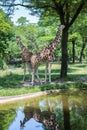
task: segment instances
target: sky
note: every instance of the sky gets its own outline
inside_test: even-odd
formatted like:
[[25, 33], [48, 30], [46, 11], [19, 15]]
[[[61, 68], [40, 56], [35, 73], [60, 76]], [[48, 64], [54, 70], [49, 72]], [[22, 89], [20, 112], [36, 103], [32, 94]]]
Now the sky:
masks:
[[23, 128], [20, 127], [20, 118], [22, 122], [25, 116], [23, 112], [22, 113], [23, 110], [21, 106], [16, 112], [16, 116], [14, 120], [12, 120], [14, 121], [10, 123], [10, 125], [8, 129], [11, 130], [45, 130], [45, 127], [44, 129], [43, 124], [38, 122], [33, 119], [35, 118], [30, 118], [30, 120], [29, 120], [25, 123]]
[[22, 17], [26, 17], [27, 20], [29, 20], [29, 23], [37, 23], [39, 19], [39, 18], [35, 16], [31, 16], [29, 13], [29, 10], [23, 7], [20, 6], [16, 7], [20, 9], [15, 10], [13, 16], [12, 14], [12, 18], [11, 18], [14, 23], [14, 24], [18, 24], [16, 23], [18, 18]]

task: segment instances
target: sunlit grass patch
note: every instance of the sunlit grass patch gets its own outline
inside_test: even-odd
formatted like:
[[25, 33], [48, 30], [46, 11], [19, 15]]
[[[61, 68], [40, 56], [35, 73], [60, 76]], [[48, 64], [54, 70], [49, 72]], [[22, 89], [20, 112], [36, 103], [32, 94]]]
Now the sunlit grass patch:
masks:
[[68, 74], [71, 75], [76, 75], [80, 76], [83, 75], [81, 76], [86, 75], [87, 77], [87, 64], [85, 63], [80, 64], [82, 63], [76, 63], [74, 64], [69, 64], [68, 70]]
[[[11, 68], [7, 70], [0, 70], [0, 95], [15, 95], [28, 93], [47, 90], [53, 89], [64, 88], [68, 88], [73, 87], [71, 88], [78, 87], [84, 87], [85, 85], [80, 84], [80, 82], [76, 81], [78, 82], [77, 84], [73, 84], [69, 85], [67, 83], [63, 83], [63, 85], [62, 86], [55, 83], [56, 84], [49, 84], [45, 85], [43, 84], [42, 86], [40, 85], [34, 87], [30, 86], [29, 88], [29, 86], [25, 87], [23, 85], [23, 70], [24, 72], [23, 68], [18, 68], [12, 67], [14, 68]], [[68, 81], [73, 81], [74, 83], [74, 80], [80, 77], [87, 77], [87, 67], [86, 63], [80, 64], [81, 63], [76, 64], [78, 63], [74, 64], [69, 64], [68, 69], [68, 76], [63, 80]], [[52, 82], [53, 82], [60, 79], [60, 70], [61, 66], [60, 63], [56, 63], [52, 64], [52, 74], [51, 72]], [[43, 65], [39, 67], [39, 73], [41, 80], [44, 80], [45, 74], [45, 65]], [[28, 69], [27, 71], [26, 80], [28, 81], [30, 77], [29, 72], [28, 74]], [[61, 82], [62, 84], [62, 81]]]
[[8, 88], [2, 89], [4, 88], [0, 89], [0, 96], [7, 96], [18, 95], [32, 93], [37, 92], [50, 90], [61, 89], [62, 90], [63, 89], [64, 90], [72, 88], [83, 88], [81, 89], [87, 88], [87, 84], [81, 83], [68, 83], [64, 84], [50, 84], [49, 86], [49, 84], [41, 86], [39, 86], [31, 87], [33, 86], [29, 87], [24, 87], [14, 88], [10, 88], [6, 89]]
[[15, 88], [10, 88], [6, 89], [8, 88], [4, 89], [0, 89], [0, 95], [3, 96], [7, 96], [18, 95], [30, 93], [35, 92], [41, 91], [40, 90], [38, 86], [36, 87], [31, 88], [27, 87], [23, 87]]

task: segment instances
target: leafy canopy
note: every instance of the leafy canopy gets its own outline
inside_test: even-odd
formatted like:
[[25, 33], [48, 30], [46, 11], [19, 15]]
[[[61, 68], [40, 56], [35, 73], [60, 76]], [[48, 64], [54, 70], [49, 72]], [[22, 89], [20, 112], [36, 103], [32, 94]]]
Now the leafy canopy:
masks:
[[8, 45], [8, 40], [11, 38], [12, 34], [12, 24], [9, 17], [1, 10], [0, 11], [0, 58], [3, 58], [6, 52], [5, 50], [7, 49]]

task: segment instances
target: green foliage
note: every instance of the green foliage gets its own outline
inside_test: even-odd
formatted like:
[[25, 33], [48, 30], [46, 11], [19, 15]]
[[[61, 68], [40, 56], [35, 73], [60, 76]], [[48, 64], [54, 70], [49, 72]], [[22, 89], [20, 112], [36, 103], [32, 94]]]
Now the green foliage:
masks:
[[0, 11], [0, 58], [3, 58], [7, 56], [7, 51], [6, 50], [8, 47], [8, 42], [11, 38], [13, 36], [12, 25], [12, 24], [9, 17], [1, 10]]
[[[22, 38], [22, 42], [27, 48], [28, 46], [29, 51], [36, 52], [38, 48], [38, 39], [37, 41], [38, 30], [37, 25], [32, 24], [28, 24], [24, 26], [16, 26], [14, 27], [15, 33], [16, 35], [21, 37]], [[15, 44], [18, 44], [16, 42], [15, 40]]]
[[[23, 44], [27, 47], [28, 47], [29, 51], [32, 51], [34, 53], [39, 51], [45, 47], [45, 46], [49, 44], [51, 40], [53, 40], [56, 34], [57, 29], [55, 25], [54, 27], [50, 26], [44, 27], [45, 26], [40, 26], [32, 24], [28, 24], [24, 26], [15, 26], [14, 28], [15, 34], [21, 36]], [[13, 47], [14, 49], [14, 46]], [[18, 48], [17, 49], [18, 51]]]
[[[14, 119], [16, 117], [16, 113], [15, 110], [11, 109], [12, 110], [7, 110], [0, 112], [0, 121], [1, 119], [0, 124], [0, 129], [5, 130], [7, 130], [10, 124]], [[3, 126], [3, 124], [4, 124], [4, 125]]]
[[3, 69], [4, 70], [8, 68], [8, 67], [5, 61], [1, 59], [0, 60], [0, 70]]
[[[74, 37], [75, 41], [75, 56], [77, 60], [80, 56], [80, 55], [82, 48], [83, 42], [87, 42], [86, 40], [87, 36], [86, 35], [87, 31], [86, 27], [87, 29], [87, 19], [85, 11], [84, 13], [80, 14], [71, 28], [70, 27], [69, 33], [70, 33], [69, 37], [69, 41], [68, 44], [69, 42], [68, 46], [69, 50], [68, 48], [69, 57], [72, 57], [72, 40]], [[84, 53], [84, 59], [82, 60], [86, 60], [87, 55], [86, 51], [87, 47], [86, 45], [85, 48], [83, 55]], [[82, 40], [85, 38], [85, 41]]]
[[21, 17], [19, 18], [18, 18], [17, 22], [19, 25], [23, 25], [22, 26], [27, 24], [28, 23], [28, 19], [27, 21], [26, 17]]

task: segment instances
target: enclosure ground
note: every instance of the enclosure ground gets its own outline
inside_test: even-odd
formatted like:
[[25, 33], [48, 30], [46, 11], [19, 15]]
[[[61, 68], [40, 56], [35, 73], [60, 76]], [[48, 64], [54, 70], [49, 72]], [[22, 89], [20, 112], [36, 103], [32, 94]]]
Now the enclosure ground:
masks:
[[[65, 87], [67, 88], [60, 88], [56, 89], [46, 90], [38, 92], [31, 93], [18, 95], [14, 96], [0, 96], [0, 104], [4, 104], [4, 103], [16, 101], [26, 99], [33, 98], [39, 96], [41, 96], [49, 94], [56, 93], [69, 89], [69, 90], [74, 89], [74, 90], [81, 89], [87, 89], [87, 87], [85, 87], [79, 88], [81, 87], [77, 88], [79, 87], [75, 88], [69, 88]], [[51, 83], [50, 85], [52, 85], [57, 84], [55, 85], [59, 84], [57, 85], [61, 84], [59, 85], [65, 84], [63, 85], [67, 84], [71, 84], [79, 82], [80, 83], [85, 83], [83, 84], [87, 85], [87, 77], [83, 77], [85, 78], [81, 77], [77, 79], [72, 82], [73, 81], [69, 81], [57, 80], [56, 81]], [[24, 87], [31, 87], [31, 83], [28, 81], [27, 80], [24, 84], [23, 83]], [[32, 86], [32, 88], [34, 87], [38, 87], [36, 86]], [[35, 83], [38, 84], [40, 83]]]

